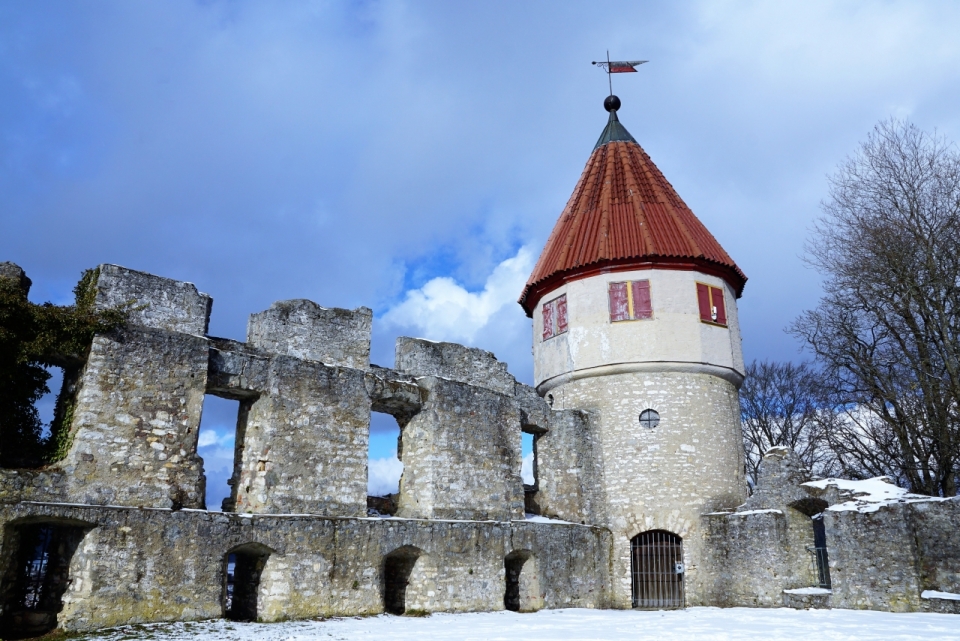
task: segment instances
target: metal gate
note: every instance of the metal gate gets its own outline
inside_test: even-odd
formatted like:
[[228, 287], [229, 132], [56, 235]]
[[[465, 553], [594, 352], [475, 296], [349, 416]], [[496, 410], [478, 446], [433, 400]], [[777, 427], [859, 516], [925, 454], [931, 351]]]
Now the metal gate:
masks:
[[653, 530], [636, 535], [631, 541], [632, 598], [634, 608], [684, 608], [684, 572], [682, 540], [679, 536], [663, 530]]

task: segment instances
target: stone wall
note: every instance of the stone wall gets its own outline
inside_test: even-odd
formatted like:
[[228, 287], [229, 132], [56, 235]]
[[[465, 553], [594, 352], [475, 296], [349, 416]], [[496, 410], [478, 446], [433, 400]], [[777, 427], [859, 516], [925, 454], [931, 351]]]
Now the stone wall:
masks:
[[[910, 495], [890, 485], [891, 499], [872, 502], [857, 499], [857, 494], [837, 486], [855, 484], [838, 480], [809, 484], [809, 474], [791, 451], [775, 447], [763, 457], [759, 485], [748, 501], [735, 512], [706, 514], [701, 518], [704, 555], [700, 576], [701, 590], [705, 603], [728, 606], [799, 607], [829, 607], [899, 611], [960, 611], [957, 601], [921, 598], [924, 590], [960, 594], [960, 548], [956, 534], [960, 529], [960, 499], [939, 499]], [[809, 548], [815, 544], [810, 517], [819, 513], [824, 525], [832, 590], [821, 594], [796, 594], [783, 591], [817, 587], [819, 578]], [[870, 483], [884, 485], [879, 478]]]
[[[137, 622], [202, 619], [223, 616], [225, 563], [228, 553], [267, 555], [258, 590], [258, 616], [264, 620], [382, 612], [384, 607], [384, 557], [398, 550], [415, 560], [406, 597], [407, 610], [470, 611], [503, 609], [507, 557], [518, 583], [520, 608], [610, 606], [610, 534], [604, 529], [586, 525], [602, 513], [601, 465], [591, 415], [573, 410], [554, 411], [530, 387], [519, 385], [491, 353], [462, 346], [411, 339], [398, 340], [396, 370], [368, 365], [371, 311], [326, 309], [307, 301], [284, 301], [250, 318], [247, 343], [205, 336], [212, 301], [192, 285], [108, 265], [100, 267], [97, 305], [123, 305], [132, 311], [124, 329], [96, 336], [79, 378], [66, 458], [41, 470], [0, 470], [0, 578], [0, 607], [11, 611], [21, 534], [37, 524], [65, 526], [79, 543], [70, 559], [59, 625], [73, 631]], [[204, 511], [204, 474], [197, 444], [204, 394], [240, 400], [232, 494], [221, 513]], [[402, 428], [400, 452], [405, 465], [397, 519], [365, 518], [370, 411], [392, 413]], [[573, 524], [524, 520], [524, 489], [520, 478], [522, 429], [538, 434], [543, 511]], [[8, 266], [3, 273], [27, 282], [24, 274]]]
[[247, 516], [191, 510], [179, 511], [24, 503], [0, 507], [0, 526], [5, 534], [0, 552], [0, 574], [8, 585], [14, 536], [20, 524], [41, 522], [83, 527], [85, 534], [70, 563], [70, 582], [64, 595], [60, 623], [65, 630], [86, 630], [131, 623], [194, 620], [221, 617], [225, 561], [229, 551], [253, 544], [269, 553], [258, 591], [258, 618], [267, 621], [337, 615], [363, 615], [383, 612], [384, 556], [405, 546], [421, 553], [407, 588], [407, 609], [427, 612], [503, 610], [505, 585], [504, 558], [516, 551], [529, 551], [543, 607], [606, 607], [608, 532], [598, 528], [574, 525], [516, 522], [435, 521], [368, 518], [359, 519], [260, 515]]

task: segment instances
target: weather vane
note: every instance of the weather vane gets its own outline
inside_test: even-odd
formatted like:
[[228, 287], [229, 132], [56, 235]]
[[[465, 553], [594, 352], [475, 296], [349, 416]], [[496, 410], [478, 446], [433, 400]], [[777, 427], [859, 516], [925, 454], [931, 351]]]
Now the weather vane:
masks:
[[609, 57], [609, 51], [607, 51], [607, 61], [594, 61], [591, 63], [605, 70], [608, 76], [608, 80], [610, 95], [613, 96], [611, 74], [616, 73], [622, 73], [637, 72], [636, 66], [649, 62], [645, 60], [629, 61], [611, 61]]

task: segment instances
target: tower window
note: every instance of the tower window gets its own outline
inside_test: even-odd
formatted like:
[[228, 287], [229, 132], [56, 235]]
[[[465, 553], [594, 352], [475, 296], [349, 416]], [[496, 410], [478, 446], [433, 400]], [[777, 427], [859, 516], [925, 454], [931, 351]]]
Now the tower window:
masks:
[[697, 283], [697, 291], [700, 319], [703, 322], [726, 326], [727, 324], [723, 291], [721, 288], [715, 287], [701, 283]]
[[565, 294], [548, 302], [543, 305], [543, 332], [542, 339], [546, 340], [560, 334], [566, 333], [568, 328], [567, 317], [567, 301]]
[[609, 301], [611, 322], [648, 319], [653, 318], [649, 280], [614, 282], [609, 284]]
[[655, 410], [651, 409], [647, 409], [642, 411], [639, 417], [639, 421], [642, 427], [650, 429], [656, 428], [658, 426], [660, 419], [659, 413]]

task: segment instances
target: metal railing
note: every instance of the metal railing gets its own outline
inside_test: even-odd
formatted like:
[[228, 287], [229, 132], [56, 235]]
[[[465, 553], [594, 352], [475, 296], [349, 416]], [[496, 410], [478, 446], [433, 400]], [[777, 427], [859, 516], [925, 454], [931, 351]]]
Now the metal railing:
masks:
[[682, 540], [679, 536], [665, 531], [655, 530], [640, 534], [631, 540], [631, 558], [633, 607], [642, 608], [684, 608], [684, 571]]
[[814, 566], [817, 572], [819, 585], [820, 588], [831, 589], [831, 582], [827, 549], [826, 547], [819, 547], [811, 546], [806, 549], [811, 553]]

